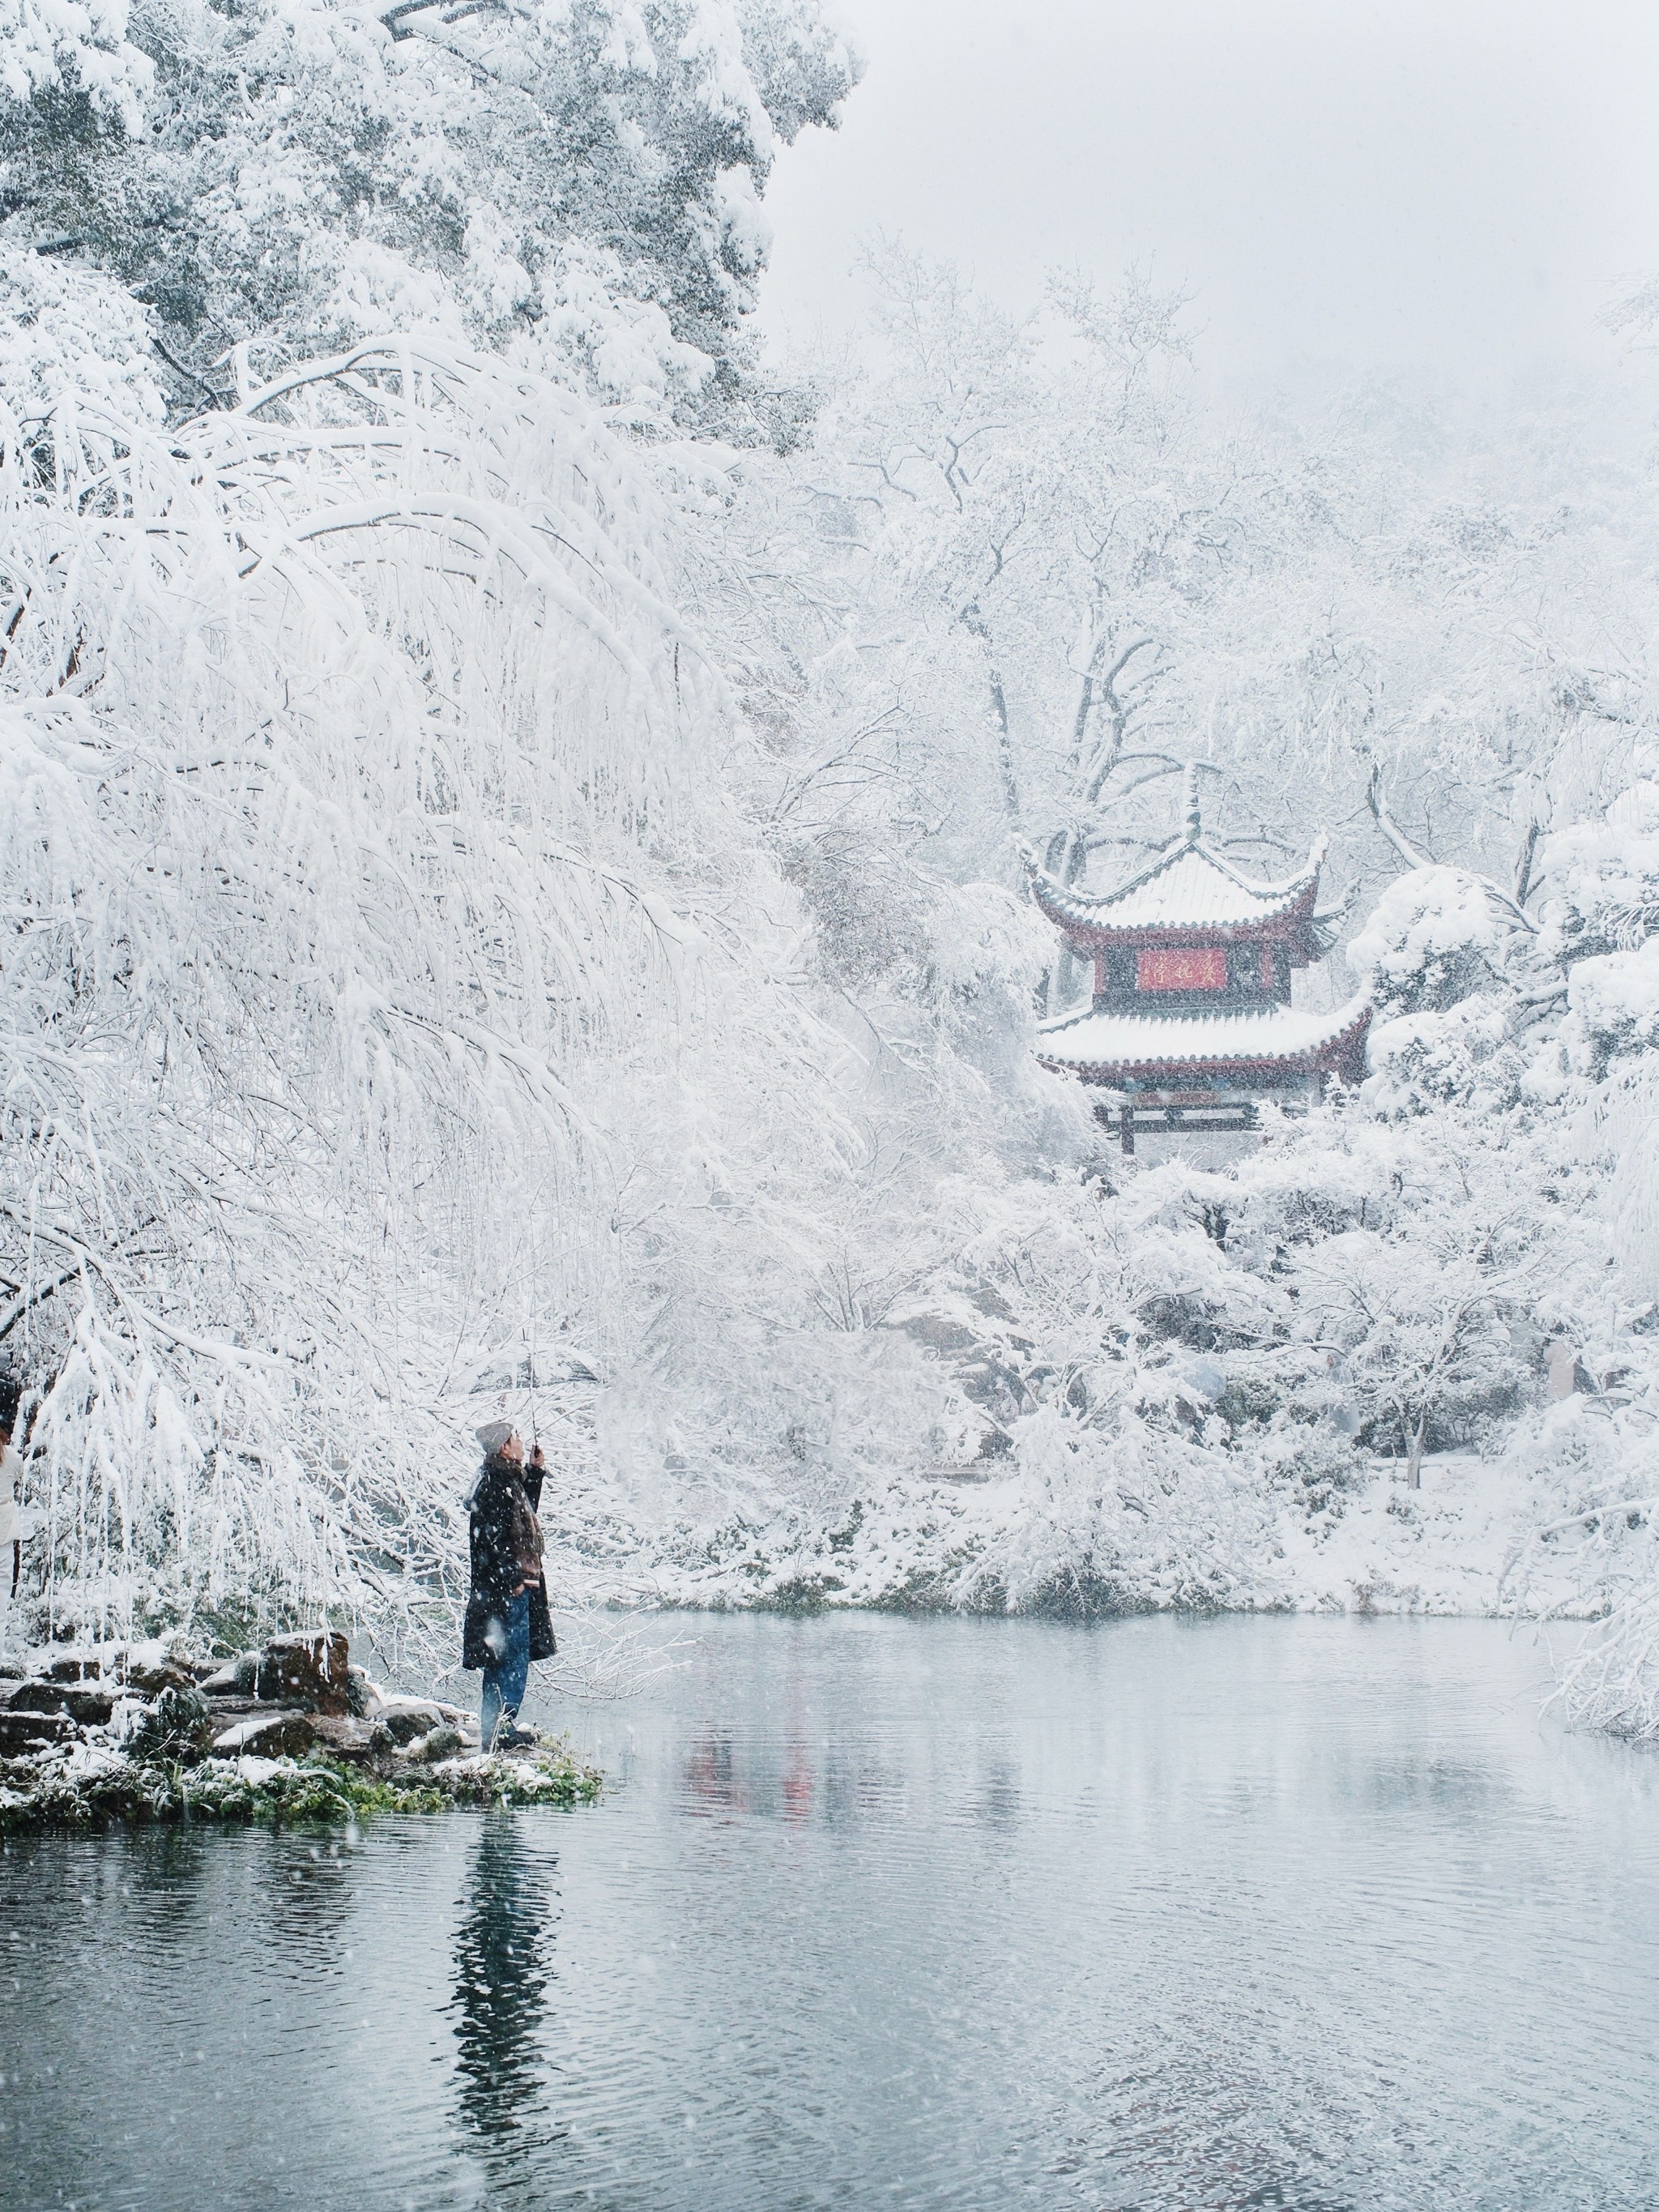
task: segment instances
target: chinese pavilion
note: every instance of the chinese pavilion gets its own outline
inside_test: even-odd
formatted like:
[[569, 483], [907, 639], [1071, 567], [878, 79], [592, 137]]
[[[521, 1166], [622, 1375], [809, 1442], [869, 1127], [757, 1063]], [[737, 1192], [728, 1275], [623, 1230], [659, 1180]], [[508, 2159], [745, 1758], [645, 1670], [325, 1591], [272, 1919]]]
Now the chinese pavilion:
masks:
[[1043, 1065], [1105, 1091], [1096, 1109], [1102, 1121], [1115, 1119], [1125, 1150], [1133, 1152], [1136, 1126], [1242, 1129], [1253, 1124], [1256, 1103], [1269, 1097], [1287, 1104], [1316, 1099], [1333, 1074], [1351, 1084], [1362, 1079], [1370, 1007], [1363, 996], [1333, 1013], [1302, 1010], [1291, 1006], [1291, 972], [1318, 962], [1327, 947], [1314, 911], [1324, 848], [1316, 845], [1304, 871], [1285, 882], [1261, 883], [1244, 877], [1203, 837], [1194, 776], [1188, 773], [1184, 832], [1120, 889], [1101, 894], [1062, 886], [1033, 866], [1035, 899], [1093, 974], [1092, 1004], [1040, 1024], [1038, 1054]]

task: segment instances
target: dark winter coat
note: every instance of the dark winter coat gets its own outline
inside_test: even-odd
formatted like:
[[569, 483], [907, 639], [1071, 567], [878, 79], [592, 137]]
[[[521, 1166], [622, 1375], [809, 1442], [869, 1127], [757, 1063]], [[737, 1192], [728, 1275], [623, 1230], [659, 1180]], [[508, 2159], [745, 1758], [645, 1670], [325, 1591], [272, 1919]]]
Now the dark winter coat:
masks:
[[[544, 1471], [491, 1457], [483, 1462], [469, 1502], [471, 1584], [464, 1626], [463, 1668], [471, 1671], [488, 1668], [493, 1657], [485, 1633], [491, 1618], [504, 1618], [514, 1589], [521, 1577], [514, 1547], [514, 1490], [520, 1490], [533, 1512], [539, 1505]], [[530, 1657], [533, 1662], [555, 1656], [556, 1648], [544, 1578], [530, 1589]]]

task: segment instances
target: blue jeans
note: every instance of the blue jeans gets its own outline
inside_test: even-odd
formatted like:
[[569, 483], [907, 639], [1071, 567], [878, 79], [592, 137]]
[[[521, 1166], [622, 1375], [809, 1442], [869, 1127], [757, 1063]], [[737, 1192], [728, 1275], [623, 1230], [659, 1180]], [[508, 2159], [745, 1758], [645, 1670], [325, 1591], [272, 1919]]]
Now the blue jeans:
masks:
[[499, 1624], [505, 1632], [505, 1644], [483, 1671], [481, 1707], [481, 1742], [488, 1751], [499, 1724], [513, 1725], [526, 1690], [530, 1662], [530, 1594], [523, 1590], [511, 1598]]

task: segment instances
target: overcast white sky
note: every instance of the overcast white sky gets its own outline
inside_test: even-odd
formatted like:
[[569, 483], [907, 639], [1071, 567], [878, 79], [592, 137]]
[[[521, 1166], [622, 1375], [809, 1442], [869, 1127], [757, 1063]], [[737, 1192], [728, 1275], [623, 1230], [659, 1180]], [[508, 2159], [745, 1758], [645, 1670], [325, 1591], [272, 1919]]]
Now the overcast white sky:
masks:
[[762, 319], [779, 336], [842, 327], [857, 312], [851, 264], [860, 237], [879, 228], [966, 266], [1012, 304], [1030, 304], [1048, 264], [1080, 263], [1109, 277], [1135, 259], [1194, 289], [1208, 366], [1221, 374], [1275, 374], [1304, 364], [1419, 365], [1468, 385], [1490, 386], [1540, 361], [1596, 362], [1616, 350], [1595, 319], [1617, 277], [1659, 267], [1659, 6], [1655, 0], [840, 0], [870, 64], [839, 134], [811, 133], [779, 160], [767, 199], [777, 234]]

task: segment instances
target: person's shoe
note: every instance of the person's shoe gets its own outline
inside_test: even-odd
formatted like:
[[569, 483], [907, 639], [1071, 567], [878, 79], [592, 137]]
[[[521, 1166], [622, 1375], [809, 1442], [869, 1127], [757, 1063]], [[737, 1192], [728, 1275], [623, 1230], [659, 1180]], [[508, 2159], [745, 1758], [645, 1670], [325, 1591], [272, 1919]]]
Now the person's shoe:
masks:
[[497, 1731], [494, 1741], [495, 1750], [520, 1750], [535, 1747], [540, 1741], [536, 1731], [520, 1728], [515, 1723]]

